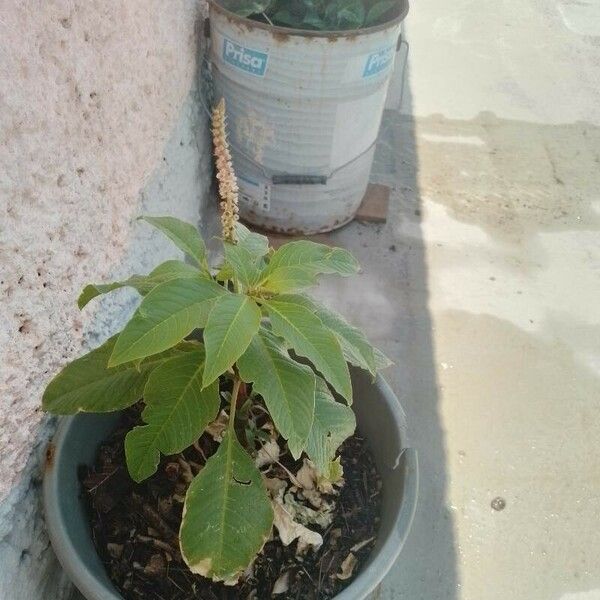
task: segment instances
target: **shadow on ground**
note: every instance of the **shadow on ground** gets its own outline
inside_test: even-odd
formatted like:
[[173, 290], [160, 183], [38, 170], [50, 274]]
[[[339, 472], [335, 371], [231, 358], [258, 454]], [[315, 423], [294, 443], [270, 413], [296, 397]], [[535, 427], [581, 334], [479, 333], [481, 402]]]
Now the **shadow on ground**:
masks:
[[[388, 222], [382, 225], [354, 223], [327, 236], [328, 242], [351, 249], [360, 261], [363, 271], [358, 278], [326, 282], [315, 292], [323, 301], [338, 309], [350, 320], [367, 331], [371, 339], [397, 363], [384, 374], [399, 397], [407, 415], [411, 435], [410, 442], [419, 452], [421, 490], [413, 528], [399, 560], [374, 597], [379, 599], [452, 600], [457, 597], [456, 553], [451, 518], [445, 500], [447, 478], [444, 436], [438, 412], [438, 397], [430, 315], [428, 309], [427, 266], [424, 243], [419, 235], [402, 236], [400, 224], [411, 221], [411, 231], [419, 229], [421, 200], [418, 182], [419, 160], [416, 149], [414, 120], [396, 110], [388, 110], [385, 115], [372, 180], [393, 184]], [[404, 112], [410, 114], [410, 91], [404, 90]]]

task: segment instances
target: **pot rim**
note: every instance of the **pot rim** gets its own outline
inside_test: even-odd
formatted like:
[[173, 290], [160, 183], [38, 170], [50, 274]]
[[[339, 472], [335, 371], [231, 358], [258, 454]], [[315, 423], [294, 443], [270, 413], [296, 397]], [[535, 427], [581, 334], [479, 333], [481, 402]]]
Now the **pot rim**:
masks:
[[[372, 385], [380, 392], [386, 403], [400, 432], [405, 446], [398, 455], [394, 469], [403, 462], [407, 477], [400, 503], [397, 508], [387, 538], [379, 549], [375, 550], [367, 567], [354, 579], [350, 585], [335, 596], [334, 600], [354, 600], [367, 598], [383, 580], [394, 564], [400, 553], [410, 531], [417, 504], [419, 481], [417, 451], [413, 448], [407, 447], [407, 424], [405, 415], [398, 399], [384, 378], [379, 373]], [[43, 504], [47, 527], [54, 551], [71, 581], [88, 600], [124, 600], [115, 588], [110, 588], [101, 581], [89, 570], [72, 541], [60, 510], [60, 504], [54, 499], [60, 496], [59, 479], [57, 475], [58, 468], [45, 468], [44, 472], [43, 485]], [[61, 418], [53, 441], [53, 461], [59, 461], [67, 435], [78, 415]]]
[[236, 14], [220, 5], [219, 0], [208, 0], [209, 6], [230, 20], [244, 27], [250, 31], [256, 28], [265, 30], [271, 32], [279, 39], [284, 39], [290, 37], [326, 38], [331, 41], [335, 41], [339, 38], [348, 38], [353, 39], [359, 36], [366, 35], [393, 28], [400, 24], [408, 14], [409, 8], [409, 0], [398, 0], [401, 5], [399, 14], [394, 18], [381, 24], [365, 28], [349, 30], [327, 30], [323, 31], [307, 30], [268, 24], [253, 20]]

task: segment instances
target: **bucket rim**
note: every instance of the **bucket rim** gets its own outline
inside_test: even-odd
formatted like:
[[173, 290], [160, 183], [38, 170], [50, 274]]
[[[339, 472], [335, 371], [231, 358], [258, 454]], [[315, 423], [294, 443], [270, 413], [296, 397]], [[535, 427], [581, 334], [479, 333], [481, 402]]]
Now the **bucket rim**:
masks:
[[230, 20], [244, 26], [249, 30], [255, 29], [262, 29], [273, 33], [276, 37], [284, 39], [291, 37], [325, 38], [335, 42], [339, 38], [353, 38], [393, 28], [400, 24], [407, 16], [409, 9], [409, 0], [399, 0], [400, 8], [399, 14], [393, 19], [371, 27], [349, 30], [326, 30], [322, 31], [308, 30], [272, 25], [240, 16], [222, 6], [218, 0], [208, 0], [209, 7], [217, 12], [222, 14]]

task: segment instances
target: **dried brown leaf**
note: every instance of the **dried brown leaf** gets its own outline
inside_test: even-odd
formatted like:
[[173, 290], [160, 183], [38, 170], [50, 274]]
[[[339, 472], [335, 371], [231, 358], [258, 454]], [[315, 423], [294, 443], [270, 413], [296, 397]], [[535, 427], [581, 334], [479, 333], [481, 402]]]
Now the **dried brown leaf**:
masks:
[[335, 576], [341, 580], [345, 580], [349, 579], [352, 575], [357, 563], [357, 559], [355, 555], [351, 551], [341, 564], [340, 572]]

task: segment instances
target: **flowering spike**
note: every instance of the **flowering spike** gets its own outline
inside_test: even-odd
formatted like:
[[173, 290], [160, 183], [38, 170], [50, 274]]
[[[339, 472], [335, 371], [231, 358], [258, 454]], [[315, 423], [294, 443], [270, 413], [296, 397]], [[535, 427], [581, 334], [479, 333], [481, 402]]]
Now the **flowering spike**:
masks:
[[219, 192], [221, 199], [221, 216], [223, 239], [233, 244], [237, 243], [236, 234], [236, 223], [238, 219], [238, 190], [237, 179], [234, 172], [227, 137], [225, 119], [225, 100], [222, 98], [212, 111], [212, 131], [214, 150], [214, 154], [216, 161], [217, 177], [219, 184]]

